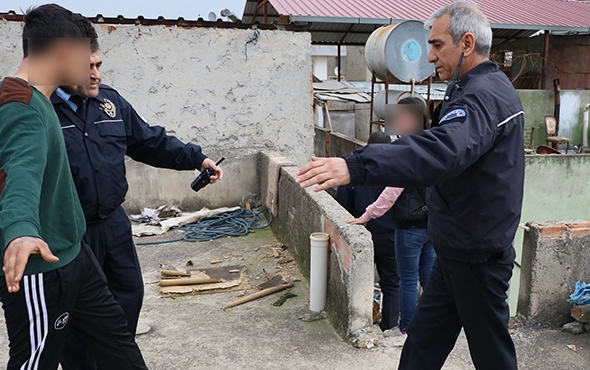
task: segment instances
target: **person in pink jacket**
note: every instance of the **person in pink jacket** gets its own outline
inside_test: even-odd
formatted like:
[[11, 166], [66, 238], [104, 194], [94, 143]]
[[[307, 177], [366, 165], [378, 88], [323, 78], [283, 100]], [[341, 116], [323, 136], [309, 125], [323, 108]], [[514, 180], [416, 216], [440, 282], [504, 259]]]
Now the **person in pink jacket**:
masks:
[[[424, 288], [436, 257], [433, 245], [428, 236], [427, 227], [428, 209], [425, 201], [426, 197], [426, 188], [410, 188], [386, 187], [376, 201], [367, 207], [364, 213], [358, 218], [346, 222], [365, 225], [370, 220], [381, 217], [390, 210], [395, 226], [395, 252], [397, 264], [397, 270], [400, 280], [400, 310], [399, 331], [404, 334], [416, 308], [418, 294], [417, 290], [418, 282]], [[400, 100], [393, 110], [391, 121], [387, 123], [389, 131], [402, 136], [422, 133], [430, 125], [427, 108], [423, 101], [418, 98], [411, 97]]]

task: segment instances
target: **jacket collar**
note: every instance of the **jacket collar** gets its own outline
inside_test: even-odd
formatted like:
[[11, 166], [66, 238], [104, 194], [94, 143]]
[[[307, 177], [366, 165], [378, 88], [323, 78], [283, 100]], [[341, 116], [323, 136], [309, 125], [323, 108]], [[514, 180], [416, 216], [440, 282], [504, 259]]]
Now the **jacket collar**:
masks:
[[81, 129], [84, 130], [86, 122], [94, 122], [98, 117], [102, 111], [101, 103], [103, 103], [106, 96], [103, 94], [102, 89], [99, 89], [99, 94], [94, 98], [89, 98], [87, 117], [85, 122], [78, 116], [70, 106], [70, 105], [65, 102], [62, 97], [55, 93], [53, 93], [50, 99], [56, 110], [61, 110], [68, 118], [72, 122]]
[[488, 61], [483, 62], [470, 70], [470, 71], [460, 78], [459, 80], [462, 86], [465, 86], [468, 82], [472, 78], [486, 74], [495, 72], [499, 70], [499, 68], [497, 64], [493, 62], [488, 60]]
[[76, 125], [80, 129], [84, 131], [85, 123], [72, 108], [66, 101], [55, 92], [51, 95], [50, 100], [53, 105], [56, 112], [61, 111], [64, 116], [70, 121], [68, 122], [64, 122], [60, 115], [60, 122], [62, 126], [65, 126], [72, 123]]

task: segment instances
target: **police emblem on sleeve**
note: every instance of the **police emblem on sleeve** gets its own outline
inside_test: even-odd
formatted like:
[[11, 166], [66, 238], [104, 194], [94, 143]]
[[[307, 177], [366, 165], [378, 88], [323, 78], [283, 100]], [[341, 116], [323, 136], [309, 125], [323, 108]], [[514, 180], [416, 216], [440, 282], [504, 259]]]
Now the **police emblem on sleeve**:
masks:
[[104, 98], [104, 102], [100, 104], [100, 105], [102, 109], [109, 117], [114, 118], [116, 115], [116, 107], [113, 103], [113, 102], [108, 99]]
[[462, 109], [454, 109], [446, 114], [440, 119], [439, 123], [441, 123], [445, 121], [449, 121], [454, 119], [466, 117], [466, 111]]

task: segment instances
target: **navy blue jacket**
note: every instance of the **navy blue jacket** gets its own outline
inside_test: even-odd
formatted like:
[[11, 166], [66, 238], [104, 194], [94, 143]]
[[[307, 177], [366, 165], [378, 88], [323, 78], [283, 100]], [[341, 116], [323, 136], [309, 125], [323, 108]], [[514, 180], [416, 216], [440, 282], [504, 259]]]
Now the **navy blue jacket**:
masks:
[[461, 89], [450, 98], [448, 110], [439, 121], [439, 125], [419, 135], [406, 136], [390, 144], [377, 144], [368, 146], [345, 158], [350, 172], [352, 184], [379, 185], [402, 187], [430, 187], [427, 202], [429, 209], [429, 234], [439, 256], [475, 263], [487, 260], [492, 254], [503, 251], [511, 247], [520, 218], [523, 195], [524, 171], [524, 113], [519, 97], [508, 79], [496, 64], [488, 61], [478, 65], [460, 79]]
[[84, 120], [60, 97], [55, 92], [51, 98], [55, 110], [60, 120], [64, 136], [72, 174], [87, 222], [95, 222], [106, 218], [124, 202], [128, 187], [125, 172], [125, 154], [135, 160], [152, 166], [180, 170], [200, 169], [205, 158], [199, 146], [192, 144], [185, 144], [173, 136], [168, 136], [164, 128], [159, 126], [150, 126], [140, 117], [131, 105], [115, 89], [101, 84], [98, 96], [88, 101], [86, 119]]
[[[365, 211], [367, 207], [376, 201], [385, 187], [381, 186], [366, 186], [358, 185], [356, 186], [349, 185], [338, 187], [335, 199], [350, 213], [356, 218], [360, 217]], [[387, 211], [382, 217], [370, 220], [366, 226], [367, 230], [373, 235], [378, 234], [389, 234], [393, 235], [395, 231], [394, 223], [391, 215], [391, 211]]]

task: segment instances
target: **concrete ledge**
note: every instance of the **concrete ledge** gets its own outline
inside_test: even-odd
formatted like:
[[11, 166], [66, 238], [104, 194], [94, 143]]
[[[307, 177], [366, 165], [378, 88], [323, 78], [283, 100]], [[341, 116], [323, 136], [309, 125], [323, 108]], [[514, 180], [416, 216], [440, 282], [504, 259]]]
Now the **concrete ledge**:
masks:
[[[330, 196], [326, 192], [316, 193], [309, 189], [304, 190], [296, 182], [297, 167], [281, 167], [277, 188], [275, 221], [273, 225], [273, 230], [278, 238], [287, 245], [297, 261], [304, 276], [309, 278], [310, 256], [309, 235], [314, 232], [327, 232], [330, 236], [329, 279], [326, 311], [331, 322], [338, 333], [345, 338], [349, 338], [362, 329], [372, 325], [372, 300], [374, 277], [374, 265], [373, 247], [370, 235], [365, 228], [346, 224], [345, 219], [352, 217]], [[269, 174], [277, 167], [275, 158], [262, 155], [260, 160], [263, 167], [267, 166]]]
[[551, 327], [558, 327], [571, 320], [570, 315], [571, 305], [566, 301], [573, 290], [575, 282], [579, 280], [587, 280], [590, 276], [590, 254], [588, 250], [590, 246], [590, 221], [573, 221], [554, 223], [529, 223], [530, 231], [525, 233], [523, 249], [519, 299], [518, 300], [518, 313], [522, 315], [528, 324]]

